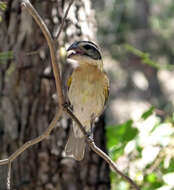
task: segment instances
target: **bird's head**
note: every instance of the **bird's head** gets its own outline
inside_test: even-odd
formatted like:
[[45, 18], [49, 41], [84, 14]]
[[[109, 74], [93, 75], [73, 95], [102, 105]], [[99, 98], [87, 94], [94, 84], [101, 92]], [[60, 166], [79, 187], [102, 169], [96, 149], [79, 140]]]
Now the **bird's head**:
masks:
[[92, 42], [88, 41], [79, 41], [75, 42], [67, 49], [68, 53], [68, 58], [76, 61], [80, 64], [86, 64], [84, 63], [95, 65], [102, 69], [103, 66], [101, 54], [97, 45]]

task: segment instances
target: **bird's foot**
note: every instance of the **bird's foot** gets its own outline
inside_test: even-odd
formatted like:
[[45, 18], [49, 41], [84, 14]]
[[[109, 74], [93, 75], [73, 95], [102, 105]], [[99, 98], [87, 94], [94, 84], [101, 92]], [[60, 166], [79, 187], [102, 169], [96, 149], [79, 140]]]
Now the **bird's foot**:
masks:
[[91, 132], [87, 132], [87, 137], [91, 139], [93, 139], [93, 133], [90, 131]]
[[67, 102], [66, 102], [62, 104], [63, 108], [66, 109], [70, 108], [70, 104]]

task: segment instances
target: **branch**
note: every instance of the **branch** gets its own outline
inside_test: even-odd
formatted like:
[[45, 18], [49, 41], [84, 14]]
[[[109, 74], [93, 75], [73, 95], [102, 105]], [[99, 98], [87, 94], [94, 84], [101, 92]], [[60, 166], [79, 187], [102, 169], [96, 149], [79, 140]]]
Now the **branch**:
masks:
[[56, 57], [54, 41], [46, 25], [40, 16], [34, 8], [29, 1], [30, 0], [22, 0], [22, 5], [21, 3], [22, 8], [27, 10], [34, 19], [39, 26], [45, 37], [47, 41], [50, 51], [51, 58], [53, 70], [55, 78], [57, 92], [59, 105], [64, 104], [64, 100], [63, 93], [61, 87], [60, 71], [57, 63], [57, 59]]
[[13, 161], [23, 152], [28, 148], [35, 144], [39, 143], [40, 142], [44, 139], [48, 137], [62, 114], [62, 110], [59, 110], [54, 117], [48, 128], [43, 132], [43, 134], [29, 141], [28, 141], [25, 143], [18, 149], [8, 158], [3, 160], [0, 160], [0, 165], [3, 165], [8, 164]]
[[92, 150], [94, 151], [104, 159], [109, 165], [112, 169], [122, 177], [133, 187], [137, 190], [141, 190], [140, 189], [137, 185], [132, 179], [125, 175], [118, 169], [116, 165], [109, 156], [96, 146], [93, 139], [89, 139], [89, 138], [87, 139], [89, 143]]
[[46, 39], [50, 50], [51, 58], [53, 69], [54, 74], [56, 83], [56, 87], [57, 91], [59, 104], [61, 109], [59, 111], [54, 117], [48, 128], [47, 128], [43, 134], [29, 141], [24, 144], [15, 152], [8, 158], [6, 159], [0, 160], [0, 165], [4, 165], [9, 164], [10, 167], [8, 171], [11, 171], [11, 162], [15, 159], [23, 152], [28, 148], [33, 145], [38, 143], [44, 139], [49, 136], [56, 123], [61, 116], [62, 114], [62, 110], [64, 102], [63, 91], [62, 93], [61, 85], [60, 74], [58, 65], [56, 63], [57, 59], [56, 58], [54, 42], [50, 33], [47, 27], [40, 16], [39, 15], [30, 3], [29, 0], [22, 0], [21, 7], [22, 5], [22, 8], [27, 10], [35, 20], [37, 24], [38, 24], [44, 35]]
[[66, 11], [64, 16], [60, 27], [57, 33], [56, 34], [56, 39], [58, 40], [59, 37], [64, 25], [66, 17], [67, 17], [69, 11], [72, 4], [73, 4], [74, 0], [71, 0]]
[[72, 112], [72, 111], [67, 108], [64, 108], [64, 112], [74, 121], [77, 123], [82, 132], [85, 137], [87, 142], [91, 149], [95, 152], [106, 161], [113, 170], [121, 176], [131, 185], [137, 190], [141, 190], [140, 189], [137, 185], [132, 179], [125, 175], [118, 169], [116, 165], [109, 156], [105, 153], [99, 148], [96, 145], [94, 141], [85, 130], [83, 126], [78, 119]]
[[[72, 120], [76, 122], [86, 138], [88, 144], [91, 148], [94, 151], [106, 161], [114, 170], [114, 171], [120, 175], [130, 183], [136, 190], [140, 190], [140, 189], [130, 178], [126, 176], [119, 170], [118, 169], [115, 163], [111, 160], [109, 156], [108, 156], [100, 149], [95, 145], [94, 140], [89, 137], [84, 128], [80, 122], [72, 112], [71, 110], [70, 110], [66, 107], [64, 107], [65, 103], [63, 94], [61, 86], [60, 71], [58, 65], [56, 64], [57, 60], [55, 50], [55, 45], [50, 33], [47, 27], [39, 15], [30, 3], [29, 0], [22, 0], [22, 7], [26, 9], [35, 20], [37, 24], [38, 24], [44, 35], [47, 41], [50, 51], [53, 70], [54, 75], [56, 83], [56, 88], [58, 96], [58, 102], [60, 107], [59, 111], [55, 116], [49, 126], [42, 135], [31, 140], [22, 145], [19, 149], [8, 158], [3, 160], [0, 160], [0, 165], [9, 164], [8, 177], [11, 172], [11, 164], [13, 160], [17, 157], [24, 151], [31, 146], [38, 143], [50, 135], [50, 133], [56, 124], [57, 120], [61, 117], [62, 113], [63, 112], [70, 116]], [[58, 33], [58, 37], [63, 29], [63, 25], [69, 10], [73, 2], [73, 0], [71, 0], [71, 1], [68, 7], [65, 15], [63, 19], [62, 24]]]

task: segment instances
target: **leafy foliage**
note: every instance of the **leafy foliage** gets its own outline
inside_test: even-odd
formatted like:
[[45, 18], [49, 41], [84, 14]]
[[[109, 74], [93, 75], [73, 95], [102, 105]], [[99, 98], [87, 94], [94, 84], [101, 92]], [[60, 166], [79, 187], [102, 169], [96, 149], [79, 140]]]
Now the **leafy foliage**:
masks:
[[4, 2], [0, 1], [0, 10], [5, 11], [7, 7], [7, 2]]
[[147, 53], [145, 53], [138, 49], [128, 44], [127, 44], [124, 46], [126, 50], [127, 51], [139, 57], [140, 59], [141, 57], [142, 63], [143, 63], [148, 65], [156, 69], [170, 69], [168, 70], [174, 69], [174, 66], [169, 64], [161, 65], [157, 63], [151, 59], [149, 54]]
[[107, 146], [110, 151], [110, 153], [112, 157], [114, 160], [119, 156], [122, 154], [123, 154], [123, 150], [127, 143], [128, 142], [135, 138], [138, 132], [138, 130], [132, 126], [133, 122], [134, 121], [130, 120], [125, 123], [119, 125], [113, 126], [108, 126], [106, 131], [107, 139]]
[[151, 106], [147, 111], [142, 114], [141, 118], [145, 120], [151, 115], [152, 115], [152, 114], [154, 110], [154, 106]]
[[[174, 77], [174, 39], [173, 21], [174, 15], [174, 5], [172, 0], [165, 1], [161, 0], [156, 1], [136, 0], [115, 0], [111, 1], [104, 1], [104, 5], [100, 6], [101, 10], [97, 12], [99, 26], [98, 39], [105, 49], [111, 58], [106, 60], [107, 64], [112, 59], [113, 65], [112, 63], [110, 71], [112, 78], [112, 86], [116, 88], [113, 91], [113, 106], [117, 113], [112, 113], [115, 117], [115, 123], [119, 117], [121, 121], [125, 117], [125, 122], [119, 125], [108, 126], [107, 131], [108, 149], [111, 156], [115, 160], [122, 171], [127, 174], [140, 185], [142, 190], [174, 190], [174, 160], [174, 116], [173, 112], [174, 108], [174, 90], [173, 85]], [[111, 172], [112, 190], [127, 190], [132, 188], [122, 180], [118, 178], [115, 174]], [[138, 113], [135, 118], [131, 112], [128, 117], [124, 116], [129, 112], [124, 110], [128, 107], [127, 103], [136, 105], [130, 110], [135, 113], [138, 109]], [[149, 108], [139, 108], [139, 102], [149, 105]], [[122, 107], [126, 106], [123, 111]]]
[[[107, 126], [107, 140], [108, 138], [107, 146], [110, 154], [114, 160], [118, 163], [118, 167], [124, 168], [125, 172], [135, 180], [142, 188], [142, 190], [157, 189], [164, 185], [169, 187], [170, 189], [172, 181], [170, 176], [174, 176], [174, 171], [173, 164], [174, 166], [174, 161], [173, 157], [174, 153], [169, 151], [169, 147], [173, 147], [173, 141], [170, 140], [174, 134], [173, 123], [167, 121], [160, 121], [156, 115], [154, 106], [152, 106], [143, 113], [138, 121], [129, 120], [122, 124], [113, 126]], [[119, 190], [123, 189], [126, 190], [130, 189], [129, 185], [117, 178], [115, 174], [111, 172], [112, 190], [120, 189]], [[121, 164], [125, 164], [126, 161], [126, 166]]]

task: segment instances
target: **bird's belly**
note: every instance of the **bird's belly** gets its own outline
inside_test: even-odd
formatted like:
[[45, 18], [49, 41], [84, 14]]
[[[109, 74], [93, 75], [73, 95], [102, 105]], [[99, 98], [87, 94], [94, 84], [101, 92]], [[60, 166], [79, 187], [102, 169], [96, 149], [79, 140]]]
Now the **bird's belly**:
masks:
[[94, 81], [92, 82], [88, 80], [80, 80], [72, 82], [72, 83], [69, 90], [69, 94], [68, 95], [71, 103], [74, 109], [84, 113], [88, 115], [88, 114], [90, 115], [94, 113], [95, 113], [96, 116], [100, 114], [100, 113], [103, 109], [104, 105], [104, 99], [105, 99], [102, 86], [99, 82], [100, 81]]

